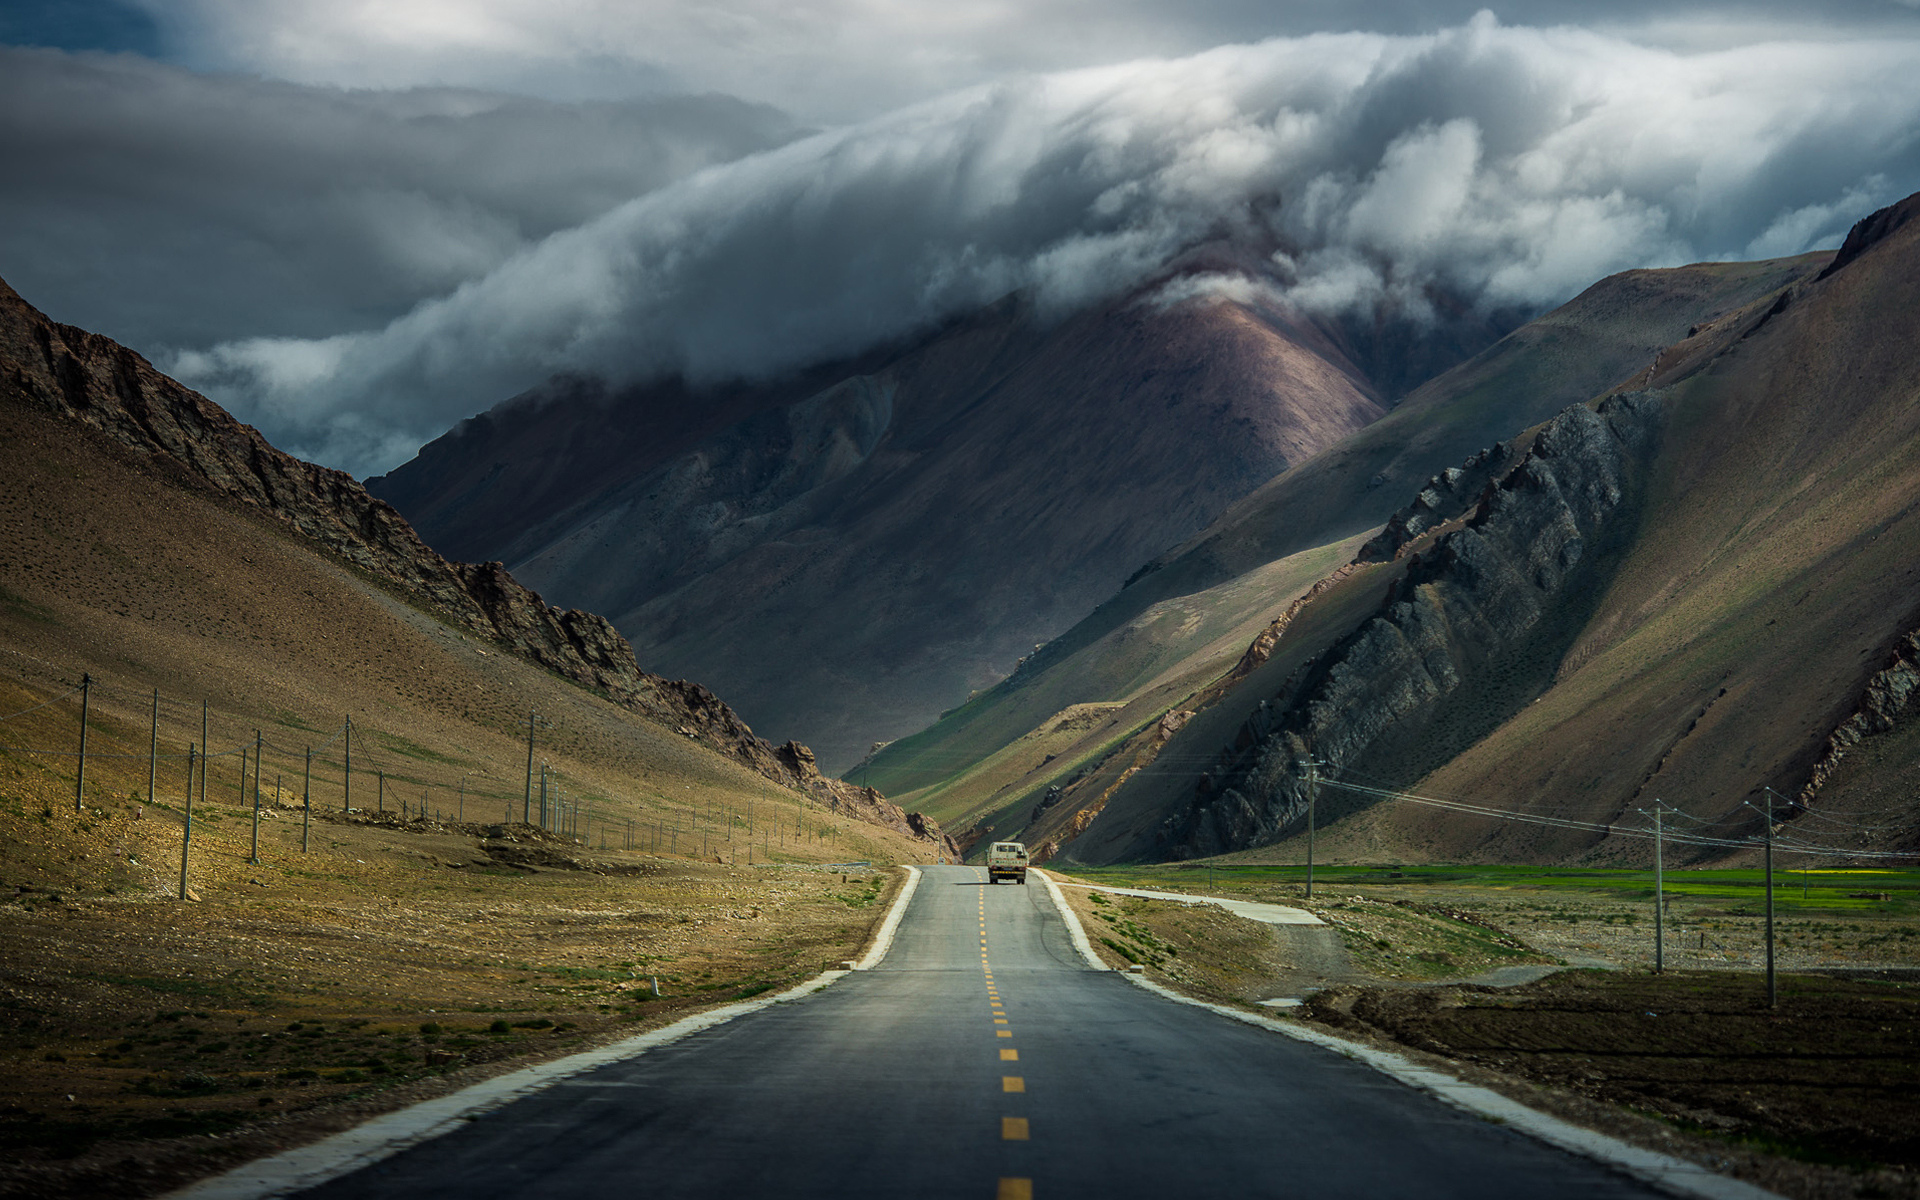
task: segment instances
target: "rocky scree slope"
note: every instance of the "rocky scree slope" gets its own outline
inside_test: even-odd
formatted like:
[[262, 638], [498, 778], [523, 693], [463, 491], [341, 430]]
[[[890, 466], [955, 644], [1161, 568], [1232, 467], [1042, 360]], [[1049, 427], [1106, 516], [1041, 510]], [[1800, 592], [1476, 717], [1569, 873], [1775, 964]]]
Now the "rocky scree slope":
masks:
[[450, 561], [428, 547], [399, 513], [346, 474], [287, 456], [211, 401], [162, 374], [141, 356], [103, 336], [50, 321], [0, 280], [0, 387], [7, 399], [79, 422], [121, 446], [169, 465], [178, 482], [225, 496], [283, 522], [326, 551], [452, 623], [744, 763], [766, 777], [854, 815], [920, 837], [939, 839], [937, 826], [890, 803], [876, 792], [822, 777], [808, 748], [794, 743], [777, 747], [757, 737], [732, 709], [699, 684], [665, 679], [640, 669], [630, 646], [606, 620], [592, 613], [550, 606], [497, 563], [473, 564]]

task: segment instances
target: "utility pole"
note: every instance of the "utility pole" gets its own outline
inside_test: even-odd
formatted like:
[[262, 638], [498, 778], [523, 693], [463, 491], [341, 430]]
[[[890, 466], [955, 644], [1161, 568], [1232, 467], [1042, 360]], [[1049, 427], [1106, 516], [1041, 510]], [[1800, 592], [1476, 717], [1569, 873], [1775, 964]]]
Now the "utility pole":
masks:
[[1766, 965], [1768, 1004], [1770, 1008], [1777, 1008], [1777, 987], [1775, 967], [1775, 936], [1773, 858], [1774, 840], [1773, 789], [1765, 786], [1763, 793], [1766, 799], [1765, 822], [1765, 909]]
[[347, 717], [344, 727], [344, 741], [345, 762], [343, 780], [343, 812], [351, 811], [351, 755], [352, 733], [351, 716]]
[[83, 673], [82, 696], [82, 707], [76, 787], [75, 812], [81, 812], [83, 805], [83, 791], [87, 749], [88, 717], [91, 681], [90, 674]]
[[1655, 842], [1655, 892], [1656, 974], [1664, 972], [1664, 918], [1662, 801], [1656, 799], [1653, 811]]
[[1307, 867], [1305, 897], [1311, 899], [1314, 893], [1314, 878], [1318, 768], [1326, 764], [1314, 756], [1310, 743], [1307, 757], [1298, 762], [1304, 771], [1308, 789], [1307, 823], [1308, 827]]
[[303, 828], [302, 847], [303, 853], [310, 852], [311, 797], [311, 779], [312, 749], [310, 745], [305, 749], [305, 772], [303, 780]]
[[457, 816], [457, 821], [464, 822], [464, 791], [466, 779], [466, 775], [463, 774], [460, 783]]
[[202, 738], [200, 744], [199, 775], [200, 797], [202, 803], [206, 803], [206, 777], [209, 746], [208, 733], [209, 727], [208, 702], [203, 699], [202, 728]]

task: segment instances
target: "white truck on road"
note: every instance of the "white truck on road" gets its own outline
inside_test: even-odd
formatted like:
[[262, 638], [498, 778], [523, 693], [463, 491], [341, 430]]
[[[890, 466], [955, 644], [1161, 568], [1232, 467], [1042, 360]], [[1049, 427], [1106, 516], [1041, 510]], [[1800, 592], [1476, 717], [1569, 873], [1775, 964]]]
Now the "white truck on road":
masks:
[[1016, 842], [994, 842], [990, 848], [987, 860], [989, 883], [996, 883], [1003, 879], [1010, 879], [1019, 884], [1025, 884], [1028, 862], [1028, 853], [1024, 844]]

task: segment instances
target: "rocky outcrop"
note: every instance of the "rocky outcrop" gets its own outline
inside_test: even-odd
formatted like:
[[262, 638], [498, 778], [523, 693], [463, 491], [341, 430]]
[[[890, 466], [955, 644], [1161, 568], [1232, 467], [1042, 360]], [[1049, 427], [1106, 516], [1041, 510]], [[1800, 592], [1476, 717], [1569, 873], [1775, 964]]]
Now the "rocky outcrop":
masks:
[[792, 744], [775, 750], [711, 692], [696, 684], [667, 679], [642, 671], [627, 640], [605, 619], [593, 613], [551, 606], [496, 562], [473, 564], [450, 561], [427, 546], [399, 513], [348, 475], [286, 455], [207, 398], [186, 388], [111, 339], [50, 321], [0, 281], [0, 390], [20, 402], [80, 421], [186, 483], [228, 497], [288, 525], [328, 553], [432, 609], [442, 619], [737, 759], [777, 782], [876, 823], [934, 841], [942, 836], [923, 817], [919, 827], [898, 807], [819, 773], [807, 748]]
[[1829, 734], [1809, 778], [1796, 797], [1797, 807], [1809, 806], [1826, 782], [1838, 769], [1843, 758], [1865, 738], [1892, 731], [1908, 713], [1916, 694], [1920, 689], [1920, 629], [1901, 638], [1890, 653], [1887, 665], [1870, 677], [1853, 712]]
[[[1381, 746], [1435, 721], [1446, 701], [1468, 683], [1501, 673], [1504, 659], [1585, 589], [1582, 571], [1628, 506], [1631, 477], [1652, 446], [1661, 405], [1652, 393], [1611, 397], [1596, 410], [1576, 405], [1543, 426], [1530, 449], [1506, 459], [1510, 467], [1482, 488], [1462, 527], [1442, 535], [1424, 555], [1408, 555], [1403, 576], [1371, 618], [1299, 671], [1201, 777], [1188, 807], [1167, 817], [1158, 835], [1163, 852], [1176, 856], [1214, 853], [1269, 841], [1305, 810], [1306, 792], [1296, 764], [1310, 751], [1324, 763], [1323, 778], [1360, 764]], [[1446, 498], [1471, 485], [1465, 472], [1432, 499], [1416, 501], [1419, 509], [1446, 520]], [[1475, 458], [1483, 467], [1500, 459], [1491, 453]]]
[[1200, 707], [1209, 704], [1235, 683], [1251, 674], [1268, 660], [1289, 627], [1305, 607], [1322, 594], [1345, 579], [1356, 569], [1357, 563], [1350, 563], [1339, 568], [1320, 580], [1290, 604], [1286, 610], [1255, 638], [1225, 678], [1195, 699], [1194, 703]]
[[1424, 534], [1474, 511], [1488, 497], [1489, 489], [1512, 468], [1526, 450], [1530, 439], [1525, 435], [1477, 452], [1459, 467], [1449, 467], [1431, 478], [1410, 503], [1393, 513], [1382, 530], [1361, 547], [1355, 563], [1390, 562]]

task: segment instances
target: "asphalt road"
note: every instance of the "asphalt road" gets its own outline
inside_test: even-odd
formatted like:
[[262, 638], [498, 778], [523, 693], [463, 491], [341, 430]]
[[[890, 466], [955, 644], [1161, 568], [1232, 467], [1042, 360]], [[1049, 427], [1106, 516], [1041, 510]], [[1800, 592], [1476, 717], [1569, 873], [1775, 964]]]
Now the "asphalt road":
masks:
[[1169, 1001], [1084, 964], [1043, 886], [988, 885], [975, 867], [928, 867], [884, 963], [795, 1002], [784, 1003], [556, 1086], [305, 1195], [317, 1197], [622, 1197], [953, 1197], [957, 1200], [1154, 1197], [1472, 1197], [1644, 1197], [1658, 1194], [1629, 1179], [1442, 1104], [1340, 1055]]

